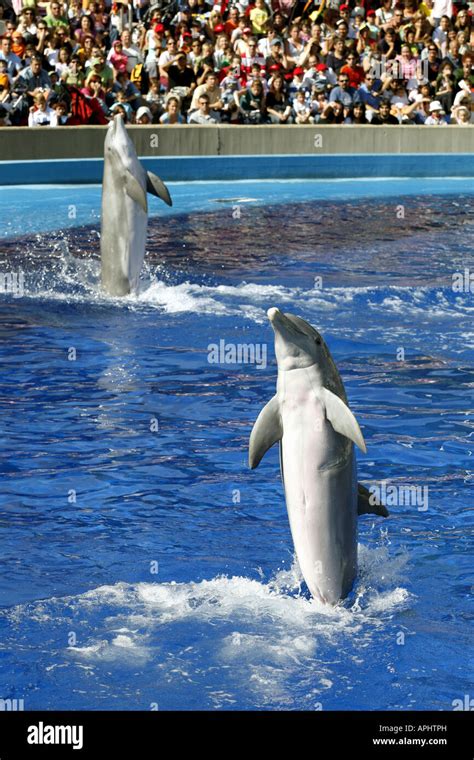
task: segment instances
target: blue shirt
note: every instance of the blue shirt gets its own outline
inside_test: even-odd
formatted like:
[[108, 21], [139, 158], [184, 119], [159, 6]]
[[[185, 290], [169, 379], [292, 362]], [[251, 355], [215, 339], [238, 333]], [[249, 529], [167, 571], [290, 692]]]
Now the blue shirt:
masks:
[[380, 92], [380, 88], [381, 82], [377, 79], [369, 90], [367, 84], [363, 83], [358, 90], [361, 101], [367, 105], [378, 110], [380, 103], [381, 97]]
[[348, 87], [348, 88], [344, 90], [339, 86], [335, 86], [332, 90], [329, 97], [329, 101], [332, 102], [338, 101], [347, 107], [360, 102], [360, 98], [359, 91], [352, 87]]
[[14, 53], [10, 53], [7, 57], [0, 51], [0, 60], [6, 61], [7, 65], [7, 72], [10, 77], [14, 77], [21, 69], [23, 65], [20, 58]]

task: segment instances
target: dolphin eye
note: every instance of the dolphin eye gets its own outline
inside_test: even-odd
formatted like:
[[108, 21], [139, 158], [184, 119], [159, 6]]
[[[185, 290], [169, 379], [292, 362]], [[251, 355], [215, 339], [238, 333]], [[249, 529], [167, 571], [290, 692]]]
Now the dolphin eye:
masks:
[[322, 342], [320, 338], [318, 337], [319, 338], [315, 338], [315, 341], [317, 345], [321, 345]]

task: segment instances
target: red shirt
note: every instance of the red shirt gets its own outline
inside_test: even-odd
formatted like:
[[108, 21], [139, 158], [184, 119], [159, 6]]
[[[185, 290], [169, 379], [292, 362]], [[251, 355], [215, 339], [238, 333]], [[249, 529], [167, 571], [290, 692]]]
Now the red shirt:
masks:
[[362, 67], [357, 65], [354, 68], [348, 65], [344, 65], [340, 70], [340, 73], [347, 74], [349, 79], [349, 85], [354, 88], [358, 88], [360, 84], [364, 81], [365, 73]]

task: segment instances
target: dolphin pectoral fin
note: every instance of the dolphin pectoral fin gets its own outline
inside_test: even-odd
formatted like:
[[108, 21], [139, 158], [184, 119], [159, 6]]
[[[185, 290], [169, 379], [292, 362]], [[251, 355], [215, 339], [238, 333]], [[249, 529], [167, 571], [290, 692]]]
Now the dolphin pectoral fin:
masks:
[[366, 445], [358, 423], [355, 417], [347, 405], [336, 395], [326, 388], [322, 389], [322, 399], [325, 406], [327, 419], [330, 421], [335, 431], [345, 436], [351, 440], [365, 453], [367, 452]]
[[367, 514], [374, 514], [385, 517], [389, 517], [389, 513], [385, 505], [376, 497], [374, 493], [370, 493], [366, 487], [359, 483], [358, 486], [358, 515]]
[[254, 425], [250, 436], [249, 445], [249, 466], [252, 470], [257, 467], [267, 450], [283, 437], [283, 433], [279, 405], [275, 395], [261, 411]]
[[125, 190], [128, 196], [134, 200], [142, 209], [146, 214], [148, 210], [146, 193], [138, 181], [130, 171], [126, 171], [125, 176]]
[[172, 200], [168, 189], [162, 180], [156, 175], [151, 172], [147, 171], [146, 173], [147, 177], [147, 192], [154, 195], [164, 201], [167, 205], [172, 206]]

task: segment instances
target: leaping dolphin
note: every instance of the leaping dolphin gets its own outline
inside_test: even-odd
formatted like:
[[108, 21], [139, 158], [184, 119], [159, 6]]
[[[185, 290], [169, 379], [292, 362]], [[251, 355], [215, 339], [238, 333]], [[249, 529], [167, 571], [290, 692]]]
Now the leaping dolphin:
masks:
[[101, 247], [102, 287], [109, 294], [115, 296], [123, 296], [137, 289], [139, 276], [144, 259], [148, 216], [147, 192], [155, 195], [171, 206], [172, 202], [168, 189], [159, 177], [143, 168], [137, 157], [135, 149], [124, 125], [122, 117], [118, 115], [108, 125], [104, 148], [104, 168], [102, 194], [101, 229]]
[[381, 503], [370, 504], [368, 490], [357, 483], [354, 443], [365, 453], [366, 447], [358, 422], [347, 405], [347, 398], [342, 380], [325, 342], [319, 333], [302, 318], [272, 308], [267, 312], [275, 334], [275, 350], [278, 366], [277, 392], [260, 413], [251, 432], [249, 447], [249, 464], [252, 469], [256, 467], [267, 450], [278, 441], [280, 445], [280, 464], [291, 531], [296, 553], [303, 576], [312, 595], [325, 603], [336, 604], [350, 592], [357, 573], [357, 515], [368, 512], [385, 516], [389, 513]]

